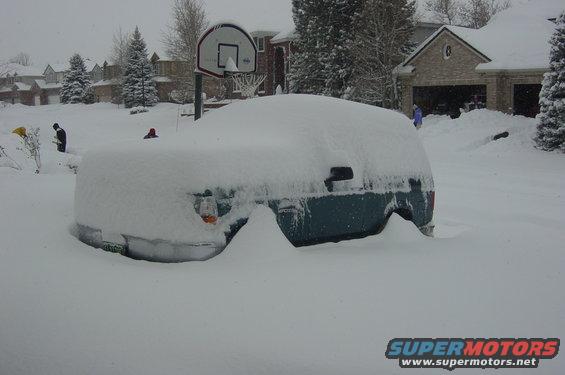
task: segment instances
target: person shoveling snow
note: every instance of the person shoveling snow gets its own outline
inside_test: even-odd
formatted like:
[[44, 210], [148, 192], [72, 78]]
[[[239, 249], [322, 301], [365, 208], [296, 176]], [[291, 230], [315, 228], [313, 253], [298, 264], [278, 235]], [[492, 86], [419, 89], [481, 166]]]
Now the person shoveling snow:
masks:
[[57, 150], [60, 152], [66, 152], [66, 145], [67, 141], [66, 134], [65, 130], [59, 127], [58, 123], [53, 124], [53, 128], [56, 132], [56, 134], [54, 142], [57, 146]]

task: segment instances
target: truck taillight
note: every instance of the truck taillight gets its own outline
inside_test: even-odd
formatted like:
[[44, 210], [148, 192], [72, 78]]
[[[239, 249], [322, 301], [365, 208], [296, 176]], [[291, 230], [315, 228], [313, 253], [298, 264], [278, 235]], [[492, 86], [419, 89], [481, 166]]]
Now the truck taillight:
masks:
[[216, 201], [213, 196], [209, 196], [205, 197], [202, 197], [200, 201], [198, 209], [198, 213], [204, 222], [210, 224], [215, 224], [218, 220], [218, 210]]
[[435, 208], [435, 191], [432, 191], [431, 194], [431, 205], [433, 211]]

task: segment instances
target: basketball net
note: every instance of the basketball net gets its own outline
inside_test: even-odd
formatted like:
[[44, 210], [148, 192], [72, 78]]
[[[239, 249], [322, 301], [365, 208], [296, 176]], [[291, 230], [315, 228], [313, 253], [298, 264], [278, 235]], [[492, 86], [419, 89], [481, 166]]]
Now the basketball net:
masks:
[[250, 98], [254, 96], [257, 89], [264, 81], [267, 74], [238, 73], [232, 73], [230, 75], [234, 83], [235, 89], [240, 91], [243, 97]]

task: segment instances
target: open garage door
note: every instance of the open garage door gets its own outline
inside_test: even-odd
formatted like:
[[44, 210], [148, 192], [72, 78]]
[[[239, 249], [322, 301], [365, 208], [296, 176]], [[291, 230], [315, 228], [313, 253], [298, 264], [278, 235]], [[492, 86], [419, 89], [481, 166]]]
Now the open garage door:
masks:
[[417, 105], [422, 109], [424, 116], [429, 114], [448, 115], [454, 118], [460, 116], [460, 108], [467, 109], [480, 108], [485, 107], [486, 99], [486, 85], [456, 85], [452, 86], [435, 86], [413, 87], [413, 103]]
[[520, 115], [528, 117], [535, 117], [539, 112], [539, 96], [541, 89], [541, 84], [515, 84], [513, 91], [513, 113], [516, 115]]

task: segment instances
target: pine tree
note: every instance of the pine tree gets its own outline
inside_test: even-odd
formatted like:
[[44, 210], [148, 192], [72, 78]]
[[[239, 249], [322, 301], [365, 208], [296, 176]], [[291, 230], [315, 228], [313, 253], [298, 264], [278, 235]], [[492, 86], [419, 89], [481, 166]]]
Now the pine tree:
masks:
[[558, 150], [565, 152], [565, 12], [560, 15], [557, 21], [557, 28], [550, 41], [551, 46], [550, 57], [550, 70], [545, 74], [540, 95], [540, 115], [538, 118], [537, 135], [535, 140], [539, 148], [549, 151]]
[[69, 72], [65, 75], [60, 93], [60, 98], [62, 103], [82, 103], [84, 95], [90, 87], [90, 78], [88, 74], [83, 60], [79, 54], [75, 54], [69, 59], [70, 67]]
[[289, 77], [293, 91], [297, 92], [326, 95], [336, 97], [347, 97], [353, 68], [353, 61], [351, 52], [355, 22], [359, 16], [363, 0], [293, 0], [293, 16], [298, 36], [296, 52], [292, 56], [291, 68]]
[[137, 27], [129, 44], [128, 50], [127, 63], [124, 71], [123, 90], [123, 96], [126, 108], [138, 106], [152, 106], [158, 101], [157, 92], [153, 79], [153, 71], [148, 59], [148, 55], [145, 43]]
[[364, 6], [355, 31], [355, 40], [353, 44], [354, 68], [354, 90], [351, 95], [353, 100], [389, 108], [398, 107], [397, 85], [393, 77], [393, 69], [404, 60], [414, 47], [411, 38], [414, 32], [415, 23], [414, 18], [416, 7], [414, 0], [365, 0]]

